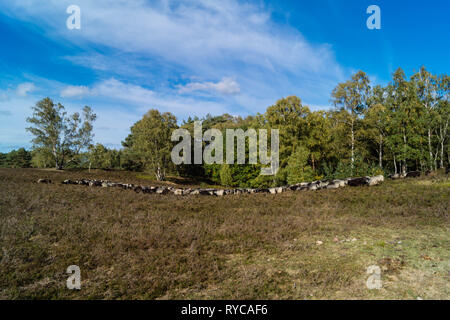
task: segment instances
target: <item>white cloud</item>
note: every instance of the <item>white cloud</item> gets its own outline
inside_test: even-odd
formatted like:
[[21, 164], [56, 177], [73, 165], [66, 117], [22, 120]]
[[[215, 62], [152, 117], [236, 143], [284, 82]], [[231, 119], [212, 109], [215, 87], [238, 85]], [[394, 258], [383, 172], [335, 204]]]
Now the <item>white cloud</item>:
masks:
[[29, 93], [35, 90], [36, 88], [34, 84], [29, 82], [24, 82], [26, 83], [22, 83], [17, 86], [16, 92], [19, 96], [24, 97]]
[[[89, 86], [80, 86], [32, 80], [42, 88], [46, 88], [46, 95], [59, 95], [66, 106], [89, 105], [93, 107], [104, 127], [113, 127], [117, 139], [109, 138], [99, 130], [97, 138], [104, 142], [117, 141], [124, 138], [129, 126], [151, 108], [172, 112], [180, 119], [195, 115], [227, 113], [245, 115], [263, 112], [278, 99], [291, 95], [296, 95], [315, 106], [328, 105], [330, 92], [338, 81], [345, 79], [345, 73], [335, 59], [332, 47], [327, 44], [313, 44], [305, 39], [299, 30], [276, 22], [272, 19], [270, 10], [262, 5], [245, 3], [232, 0], [172, 0], [151, 1], [99, 0], [93, 1], [77, 0], [82, 16], [81, 30], [68, 30], [65, 26], [65, 10], [72, 1], [60, 0], [45, 1], [28, 0], [0, 2], [1, 13], [38, 25], [45, 35], [55, 41], [63, 41], [74, 44], [83, 53], [60, 58], [93, 70], [97, 82]], [[175, 83], [185, 83], [186, 79], [191, 79], [187, 84], [176, 87]]]
[[61, 92], [61, 97], [70, 98], [78, 98], [83, 95], [91, 101], [95, 105], [99, 103], [104, 104], [112, 103], [115, 105], [119, 105], [129, 110], [130, 114], [140, 116], [151, 108], [155, 108], [161, 111], [168, 111], [173, 113], [178, 117], [186, 117], [189, 115], [203, 115], [205, 111], [219, 114], [229, 111], [224, 103], [204, 100], [198, 100], [191, 97], [181, 97], [154, 91], [141, 86], [120, 81], [114, 78], [110, 78], [99, 82], [90, 87], [82, 86], [67, 86]]
[[71, 97], [80, 98], [82, 97], [90, 94], [90, 91], [88, 87], [84, 86], [67, 86], [60, 92], [60, 96], [64, 98], [67, 97]]
[[127, 84], [113, 78], [108, 80], [103, 81], [95, 85], [91, 90], [92, 94], [98, 96], [102, 96], [106, 98], [118, 99], [122, 101], [126, 101], [134, 104], [138, 104], [147, 103], [153, 100], [155, 95], [153, 91], [137, 85], [131, 84]]
[[187, 84], [183, 86], [179, 86], [179, 93], [184, 93], [196, 91], [213, 91], [221, 93], [221, 94], [230, 95], [238, 94], [240, 91], [239, 85], [234, 79], [224, 77], [220, 81], [216, 83], [212, 82], [192, 82]]
[[[126, 77], [134, 76], [151, 78], [160, 83], [178, 81], [177, 76], [181, 75], [188, 78], [217, 79], [217, 76], [235, 79], [241, 92], [254, 98], [276, 100], [288, 91], [294, 94], [305, 95], [304, 99], [315, 100], [321, 96], [317, 104], [326, 101], [335, 83], [345, 78], [345, 73], [336, 61], [331, 46], [327, 44], [313, 44], [305, 39], [299, 30], [276, 22], [272, 19], [270, 10], [260, 4], [243, 3], [236, 0], [178, 0], [143, 1], [103, 0], [92, 1], [77, 0], [82, 12], [82, 25], [79, 31], [68, 30], [61, 25], [62, 15], [70, 1], [52, 0], [45, 1], [29, 0], [18, 2], [8, 2], [0, 6], [7, 14], [40, 24], [51, 37], [73, 42], [86, 49], [84, 55], [65, 58], [100, 71], [118, 73]], [[96, 45], [113, 50], [105, 54], [106, 58], [102, 59], [98, 51], [88, 50]], [[204, 90], [205, 82], [186, 86], [184, 90]], [[213, 87], [209, 82], [209, 88], [220, 94], [222, 89]]]

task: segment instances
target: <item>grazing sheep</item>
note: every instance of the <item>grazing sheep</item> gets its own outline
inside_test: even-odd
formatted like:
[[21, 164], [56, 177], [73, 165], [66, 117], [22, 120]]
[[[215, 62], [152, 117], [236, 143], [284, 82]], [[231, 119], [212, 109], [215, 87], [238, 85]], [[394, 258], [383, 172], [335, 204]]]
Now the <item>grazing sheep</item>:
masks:
[[318, 187], [318, 189], [322, 189], [328, 186], [329, 182], [328, 180], [321, 180], [323, 181], [319, 181], [317, 185]]
[[91, 180], [89, 183], [89, 186], [100, 186], [102, 185], [100, 181], [95, 180]]
[[[64, 179], [63, 184], [73, 184], [108, 187], [119, 187], [123, 189], [130, 189], [136, 192], [164, 194], [172, 193], [175, 195], [210, 195], [223, 196], [233, 194], [245, 194], [265, 193], [278, 194], [288, 190], [299, 191], [329, 189], [338, 189], [347, 185], [354, 186], [359, 186], [363, 185], [374, 186], [384, 181], [384, 175], [380, 175], [373, 177], [365, 177], [317, 181], [300, 183], [280, 187], [248, 189], [233, 189], [229, 190], [221, 189], [185, 189], [170, 187], [159, 187], [137, 186], [132, 184], [118, 183], [114, 183], [107, 180], [94, 180], [84, 179], [72, 181]], [[407, 177], [416, 177], [422, 174], [418, 171], [413, 171], [403, 175], [396, 174], [389, 177], [396, 179]], [[37, 183], [51, 183], [50, 179], [39, 179]]]
[[377, 185], [382, 182], [384, 181], [384, 176], [382, 175], [377, 175], [379, 176], [371, 177], [369, 180], [368, 185], [371, 186]]
[[53, 182], [49, 179], [38, 179], [37, 183], [42, 183], [49, 184]]
[[415, 177], [419, 177], [421, 176], [421, 172], [419, 171], [410, 171], [412, 172], [408, 172], [406, 175], [406, 178], [410, 178], [410, 177], [414, 178]]
[[173, 190], [174, 195], [183, 195], [184, 193], [183, 189], [177, 189]]
[[160, 187], [156, 189], [156, 193], [159, 194], [165, 194], [169, 193], [169, 190], [168, 189], [163, 187]]
[[333, 184], [337, 184], [340, 187], [344, 187], [346, 186], [346, 182], [345, 180], [341, 180], [337, 179], [332, 181]]
[[359, 178], [353, 178], [349, 180], [348, 181], [348, 185], [351, 186], [358, 186], [367, 185], [369, 180], [369, 178], [365, 177], [361, 177]]
[[338, 189], [339, 187], [339, 183], [330, 183], [332, 184], [328, 184], [326, 187], [326, 189]]
[[199, 189], [198, 191], [200, 195], [210, 195], [210, 191], [206, 189]]
[[283, 187], [276, 187], [278, 188], [274, 188], [276, 189], [276, 193], [279, 194], [283, 192], [284, 192], [285, 188]]
[[225, 194], [225, 190], [216, 190], [215, 193], [217, 196], [224, 196]]

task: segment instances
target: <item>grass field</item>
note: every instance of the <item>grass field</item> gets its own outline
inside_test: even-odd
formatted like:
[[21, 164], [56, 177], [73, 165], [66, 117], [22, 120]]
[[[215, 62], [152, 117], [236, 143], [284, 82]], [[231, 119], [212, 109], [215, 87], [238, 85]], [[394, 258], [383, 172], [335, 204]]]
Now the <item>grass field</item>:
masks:
[[[223, 197], [140, 194], [115, 188], [98, 188], [59, 184], [63, 179], [98, 178], [131, 183], [152, 184], [144, 176], [125, 172], [79, 172], [25, 169], [0, 169], [0, 299], [289, 299], [450, 299], [450, 235], [449, 230], [450, 178], [443, 174], [437, 176], [384, 182], [381, 186], [348, 188], [310, 192], [288, 192], [280, 194], [248, 194]], [[81, 270], [82, 290], [66, 289], [66, 267], [77, 264]], [[382, 270], [382, 289], [368, 290], [366, 268], [377, 264]], [[51, 178], [54, 184], [36, 184], [37, 178]]]

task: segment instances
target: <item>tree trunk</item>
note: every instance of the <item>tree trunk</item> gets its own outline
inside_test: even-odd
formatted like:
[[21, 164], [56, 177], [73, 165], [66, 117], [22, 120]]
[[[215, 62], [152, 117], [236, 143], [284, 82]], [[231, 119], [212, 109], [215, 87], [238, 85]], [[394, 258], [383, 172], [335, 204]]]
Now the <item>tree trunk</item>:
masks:
[[435, 166], [436, 170], [438, 169], [437, 160], [439, 152], [439, 144], [436, 148], [435, 159]]
[[383, 138], [381, 134], [380, 137], [379, 152], [379, 164], [380, 168], [383, 168], [382, 159], [382, 152]]
[[440, 162], [440, 168], [444, 168], [444, 149], [445, 141], [447, 136], [448, 124], [448, 119], [443, 127], [441, 124], [439, 132], [439, 141], [441, 146]]
[[431, 142], [431, 130], [429, 127], [428, 132], [428, 140], [429, 156], [430, 157], [429, 162], [430, 170], [433, 170], [433, 156]]
[[442, 168], [444, 168], [444, 144], [442, 140], [441, 145], [441, 151], [440, 166]]
[[353, 176], [354, 162], [354, 121], [352, 116], [351, 125], [351, 173]]
[[394, 167], [395, 169], [395, 174], [397, 174], [398, 173], [396, 160], [395, 153], [393, 156]]
[[407, 168], [407, 159], [406, 155], [407, 145], [407, 141], [405, 131], [403, 135], [404, 145], [403, 156], [402, 173], [405, 174], [406, 174]]
[[160, 166], [157, 166], [157, 168], [155, 174], [156, 177], [158, 181], [164, 181], [165, 179], [165, 170], [162, 170]]
[[448, 143], [447, 146], [447, 155], [448, 159], [447, 166], [450, 167], [450, 143]]
[[55, 169], [58, 170], [60, 169], [59, 159], [56, 146], [57, 145], [53, 144], [52, 149], [52, 153], [55, 160]]

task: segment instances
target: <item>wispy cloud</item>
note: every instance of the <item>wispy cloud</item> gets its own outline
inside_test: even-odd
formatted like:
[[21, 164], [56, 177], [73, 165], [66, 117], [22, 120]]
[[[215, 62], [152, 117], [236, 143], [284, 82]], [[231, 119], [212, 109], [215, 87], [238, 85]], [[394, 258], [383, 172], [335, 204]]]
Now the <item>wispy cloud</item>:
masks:
[[16, 92], [19, 96], [23, 97], [35, 90], [36, 88], [34, 84], [29, 82], [25, 82], [27, 83], [22, 83], [17, 86]]
[[206, 67], [236, 61], [270, 69], [275, 68], [308, 70], [318, 72], [336, 71], [338, 68], [327, 45], [312, 46], [297, 30], [272, 22], [270, 12], [264, 7], [236, 1], [185, 0], [175, 1], [144, 1], [100, 0], [94, 1], [80, 0], [76, 2], [82, 10], [83, 22], [80, 32], [76, 34], [64, 27], [63, 21], [65, 9], [71, 1], [51, 0], [44, 2], [36, 0], [9, 3], [6, 7], [10, 13], [29, 20], [38, 18], [41, 22], [45, 21], [51, 32], [73, 41], [83, 40], [129, 52], [137, 52], [154, 55], [171, 61], [179, 65], [198, 67], [202, 64]]
[[[336, 61], [331, 46], [327, 44], [312, 44], [297, 30], [289, 26], [275, 22], [272, 18], [270, 10], [261, 3], [244, 3], [234, 0], [213, 1], [209, 0], [146, 1], [99, 0], [95, 1], [77, 0], [82, 12], [82, 30], [67, 30], [64, 23], [65, 9], [72, 2], [63, 0], [49, 0], [44, 3], [36, 0], [22, 2], [9, 2], [3, 5], [5, 12], [18, 18], [39, 23], [51, 37], [75, 43], [86, 49], [81, 56], [76, 55], [64, 58], [112, 76], [135, 77], [154, 84], [154, 90], [165, 90], [172, 83], [180, 83], [179, 77], [196, 78], [201, 80], [181, 87], [181, 93], [207, 91], [221, 95], [232, 95], [240, 91], [242, 100], [275, 100], [286, 94], [297, 94], [305, 99], [324, 104], [334, 84], [345, 77], [345, 72]], [[262, 111], [266, 106], [244, 106], [249, 109]], [[233, 79], [238, 85], [229, 86], [232, 82], [224, 83], [222, 79]], [[104, 54], [88, 49], [96, 46], [101, 47]], [[232, 104], [237, 102], [229, 99], [228, 103]], [[176, 89], [172, 94], [180, 93]]]
[[[329, 94], [336, 83], [345, 78], [347, 73], [335, 60], [333, 49], [329, 44], [313, 44], [302, 35], [301, 31], [275, 21], [269, 9], [261, 2], [242, 2], [235, 0], [162, 0], [150, 1], [98, 0], [94, 1], [76, 0], [81, 9], [82, 22], [80, 30], [68, 30], [65, 25], [66, 8], [74, 2], [70, 0], [27, 1], [4, 1], [0, 3], [0, 9], [3, 14], [39, 27], [43, 36], [80, 49], [59, 58], [65, 63], [69, 62], [83, 70], [90, 68], [90, 79], [76, 79], [77, 83], [68, 83], [67, 77], [63, 79], [25, 79], [20, 88], [6, 92], [9, 99], [16, 101], [20, 96], [28, 99], [20, 101], [24, 113], [14, 126], [23, 131], [26, 126], [25, 119], [31, 105], [41, 98], [36, 93], [44, 93], [49, 96], [59, 96], [63, 104], [78, 111], [85, 104], [91, 105], [99, 116], [95, 126], [115, 128], [112, 130], [96, 130], [96, 139], [101, 142], [119, 141], [125, 138], [130, 126], [151, 108], [173, 112], [180, 120], [190, 115], [220, 114], [226, 112], [231, 114], [244, 115], [262, 112], [279, 98], [290, 95], [297, 95], [314, 105], [328, 105]], [[0, 134], [0, 138], [6, 137], [10, 131], [6, 126]], [[39, 90], [32, 83], [39, 83]], [[15, 109], [13, 117], [18, 115]]]
[[213, 82], [192, 82], [185, 85], [179, 85], [179, 93], [187, 93], [196, 91], [217, 92], [227, 95], [232, 95], [240, 93], [240, 88], [237, 82], [233, 79], [224, 77], [220, 81], [215, 83]]
[[91, 87], [81, 86], [67, 86], [61, 90], [60, 95], [63, 98], [74, 98], [87, 97], [94, 101], [110, 101], [117, 105], [123, 105], [127, 106], [131, 113], [141, 112], [141, 114], [147, 111], [151, 108], [156, 108], [165, 111], [170, 111], [179, 116], [183, 117], [190, 114], [201, 115], [204, 110], [211, 112], [221, 113], [229, 111], [224, 104], [216, 102], [196, 100], [191, 97], [186, 97], [168, 96], [164, 93], [156, 92], [142, 86], [123, 82], [113, 78], [98, 82]]
[[84, 86], [75, 86], [71, 85], [66, 87], [60, 92], [60, 96], [64, 98], [69, 98], [71, 97], [80, 98], [82, 97], [90, 94], [90, 91], [88, 87]]

